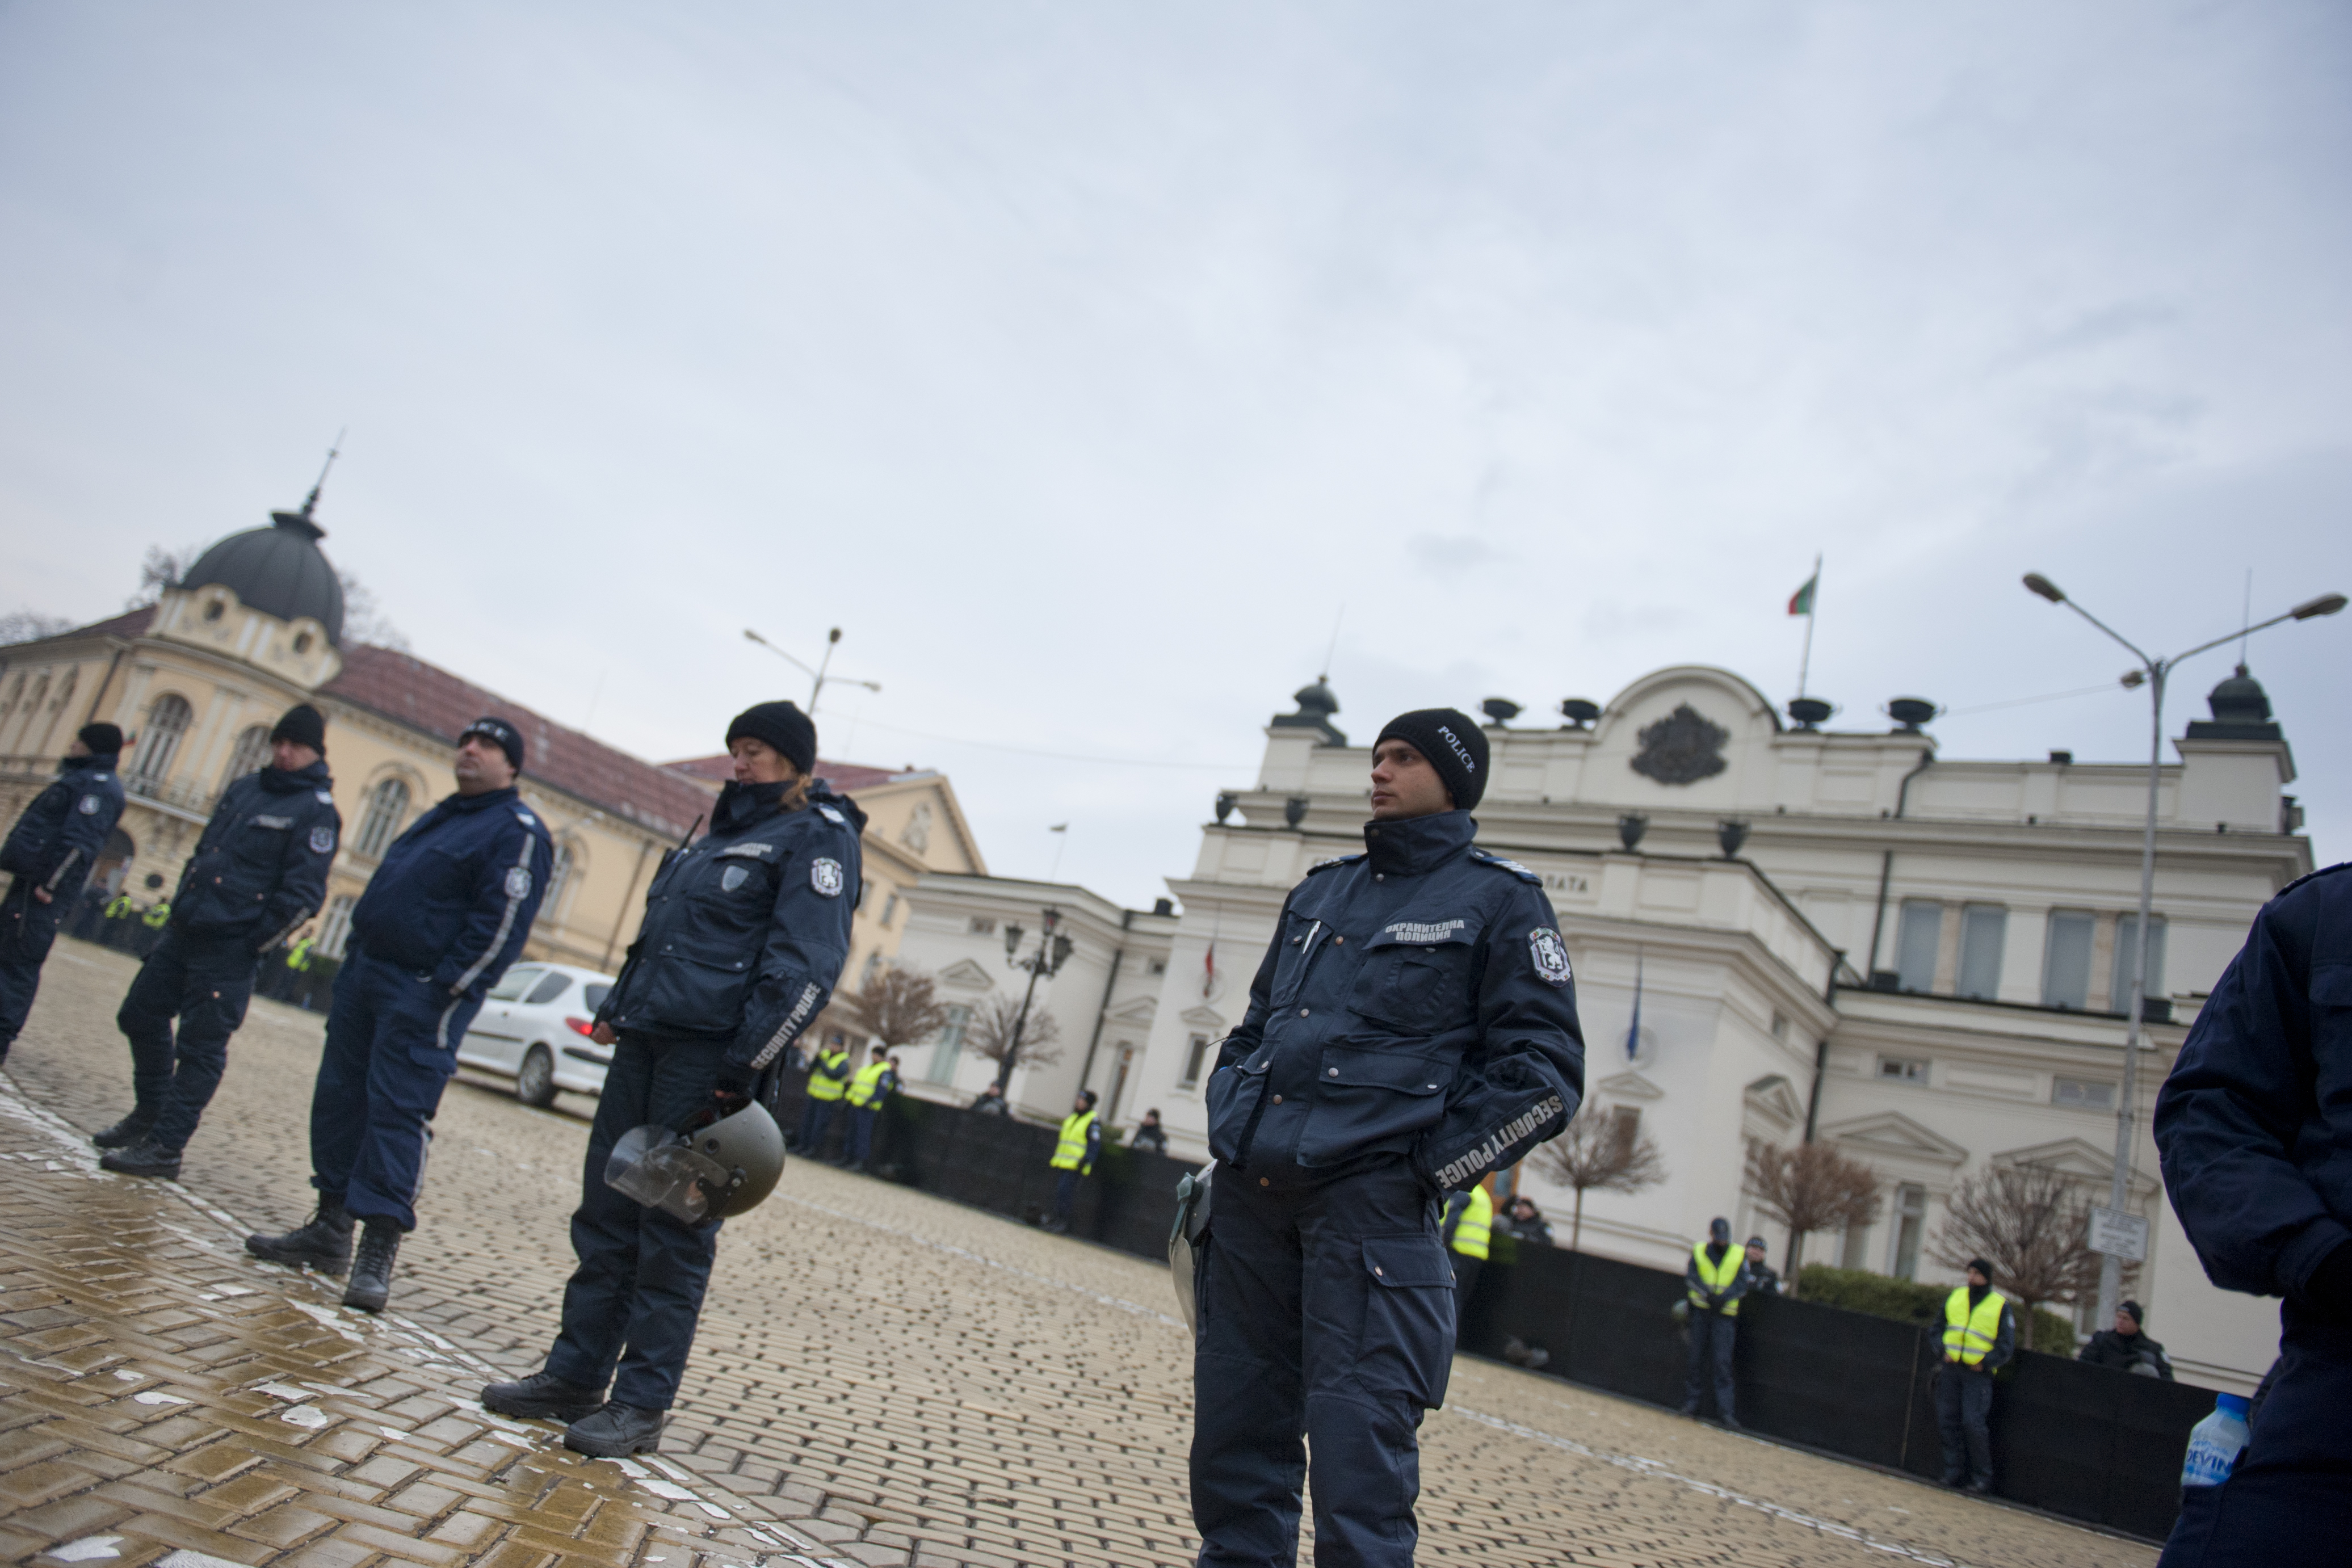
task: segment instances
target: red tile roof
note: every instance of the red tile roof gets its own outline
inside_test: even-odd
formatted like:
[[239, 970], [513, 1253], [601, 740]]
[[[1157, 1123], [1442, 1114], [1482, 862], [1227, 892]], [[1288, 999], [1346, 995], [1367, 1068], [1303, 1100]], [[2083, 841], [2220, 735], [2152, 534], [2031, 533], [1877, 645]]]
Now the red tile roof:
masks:
[[34, 640], [42, 643], [93, 636], [108, 636], [134, 639], [144, 634], [155, 613], [155, 606], [150, 605], [131, 610], [124, 613], [51, 636]]
[[366, 644], [345, 649], [342, 673], [320, 688], [320, 695], [370, 711], [453, 745], [466, 725], [486, 714], [504, 717], [522, 733], [526, 745], [525, 775], [643, 826], [676, 837], [709, 809], [709, 794], [685, 779], [626, 754], [405, 653]]
[[[819, 759], [815, 765], [815, 773], [843, 794], [919, 774], [922, 770], [895, 770]], [[716, 787], [733, 778], [731, 759], [723, 754], [680, 760], [665, 765], [667, 769]]]

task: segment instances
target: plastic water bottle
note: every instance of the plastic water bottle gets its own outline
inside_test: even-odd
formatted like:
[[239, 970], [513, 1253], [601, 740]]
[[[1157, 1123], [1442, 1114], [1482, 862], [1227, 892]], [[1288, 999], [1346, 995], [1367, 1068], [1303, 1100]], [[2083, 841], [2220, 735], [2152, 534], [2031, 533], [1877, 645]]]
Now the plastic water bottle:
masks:
[[2231, 1394], [2220, 1394], [2215, 1410], [2198, 1423], [2192, 1430], [2186, 1452], [2181, 1484], [2184, 1490], [2219, 1485], [2227, 1479], [2250, 1439], [2247, 1419], [2248, 1399]]

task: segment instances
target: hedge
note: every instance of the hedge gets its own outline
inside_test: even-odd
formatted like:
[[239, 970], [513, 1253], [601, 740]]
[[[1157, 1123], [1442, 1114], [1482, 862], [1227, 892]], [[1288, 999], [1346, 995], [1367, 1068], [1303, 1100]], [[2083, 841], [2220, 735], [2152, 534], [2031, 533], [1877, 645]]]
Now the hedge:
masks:
[[[1939, 1321], [1951, 1287], [1923, 1284], [1867, 1270], [1841, 1269], [1822, 1264], [1808, 1264], [1800, 1271], [1798, 1295], [1802, 1300], [1899, 1321], [1933, 1323]], [[2033, 1310], [2030, 1349], [2073, 1358], [2079, 1342], [2071, 1320], [2039, 1307]]]

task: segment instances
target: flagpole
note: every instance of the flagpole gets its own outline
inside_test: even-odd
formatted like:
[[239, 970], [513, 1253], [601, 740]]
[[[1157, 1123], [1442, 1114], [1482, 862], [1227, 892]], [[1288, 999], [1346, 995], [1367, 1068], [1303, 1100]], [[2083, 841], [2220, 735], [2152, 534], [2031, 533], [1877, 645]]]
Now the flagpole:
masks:
[[1815, 569], [1808, 586], [1808, 600], [1806, 611], [1807, 626], [1801, 662], [1801, 673], [1798, 695], [1801, 700], [1804, 696], [1809, 677], [1811, 643], [1812, 640], [1820, 575], [1822, 557], [1817, 552]]

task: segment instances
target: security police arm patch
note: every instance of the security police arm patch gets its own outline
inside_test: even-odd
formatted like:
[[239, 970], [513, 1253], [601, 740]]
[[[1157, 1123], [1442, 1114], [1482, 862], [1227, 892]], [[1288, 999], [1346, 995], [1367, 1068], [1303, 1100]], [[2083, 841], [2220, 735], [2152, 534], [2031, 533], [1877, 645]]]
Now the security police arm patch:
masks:
[[332, 852], [335, 845], [335, 831], [332, 828], [321, 825], [311, 829], [309, 835], [309, 847], [313, 853], [323, 855]]
[[844, 869], [839, 862], [830, 858], [817, 858], [811, 864], [811, 885], [819, 895], [830, 898], [839, 896], [845, 889]]
[[1529, 939], [1533, 962], [1540, 978], [1556, 987], [1565, 987], [1571, 978], [1570, 959], [1559, 932], [1551, 928], [1537, 928], [1531, 932]]
[[511, 868], [505, 874], [503, 890], [508, 899], [519, 901], [528, 897], [532, 888], [531, 873], [525, 867], [519, 865]]
[[99, 795], [89, 794], [81, 798], [79, 804], [79, 809], [81, 813], [87, 815], [96, 815], [100, 809], [102, 800]]

